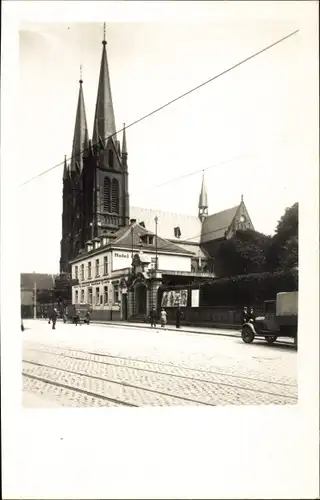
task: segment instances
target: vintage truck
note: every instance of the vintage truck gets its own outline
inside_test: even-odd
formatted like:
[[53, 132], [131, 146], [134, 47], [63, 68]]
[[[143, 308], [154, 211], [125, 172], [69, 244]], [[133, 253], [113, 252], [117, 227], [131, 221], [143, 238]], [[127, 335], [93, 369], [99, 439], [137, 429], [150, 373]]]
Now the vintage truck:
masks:
[[298, 330], [298, 292], [282, 292], [277, 294], [276, 300], [264, 302], [264, 315], [256, 318], [242, 325], [242, 338], [245, 343], [251, 343], [256, 338], [264, 338], [270, 346], [272, 344], [280, 337], [294, 338], [295, 347], [297, 346]]

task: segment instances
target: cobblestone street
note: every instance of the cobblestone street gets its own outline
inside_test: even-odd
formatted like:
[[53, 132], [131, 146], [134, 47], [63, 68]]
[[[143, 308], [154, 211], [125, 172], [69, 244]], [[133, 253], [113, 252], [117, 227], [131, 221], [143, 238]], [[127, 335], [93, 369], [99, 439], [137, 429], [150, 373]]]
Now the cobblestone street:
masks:
[[296, 368], [297, 354], [292, 345], [277, 344], [270, 346], [260, 340], [248, 345], [244, 344], [240, 337], [227, 337], [220, 335], [203, 335], [182, 331], [164, 331], [147, 328], [125, 328], [109, 325], [76, 325], [58, 323], [55, 331], [44, 321], [27, 320], [25, 324], [26, 329], [23, 333], [23, 407], [62, 407], [147, 406], [223, 405], [296, 404], [298, 399]]

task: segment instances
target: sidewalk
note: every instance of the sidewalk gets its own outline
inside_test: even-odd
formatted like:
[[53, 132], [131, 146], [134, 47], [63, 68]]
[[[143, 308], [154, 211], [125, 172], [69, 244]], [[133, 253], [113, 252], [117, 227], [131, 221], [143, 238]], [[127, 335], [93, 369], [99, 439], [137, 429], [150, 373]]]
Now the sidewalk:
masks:
[[[211, 328], [208, 327], [188, 326], [181, 325], [181, 329], [177, 329], [174, 325], [168, 325], [164, 328], [161, 328], [160, 324], [157, 324], [157, 329], [169, 331], [171, 330], [176, 331], [183, 331], [192, 333], [214, 335], [218, 335], [230, 337], [240, 337], [240, 325], [238, 330], [234, 324], [230, 325], [227, 324], [215, 325]], [[110, 325], [128, 328], [145, 328], [149, 329], [151, 328], [149, 323], [128, 322], [122, 321], [104, 321], [92, 320], [91, 323], [96, 324], [106, 325]]]

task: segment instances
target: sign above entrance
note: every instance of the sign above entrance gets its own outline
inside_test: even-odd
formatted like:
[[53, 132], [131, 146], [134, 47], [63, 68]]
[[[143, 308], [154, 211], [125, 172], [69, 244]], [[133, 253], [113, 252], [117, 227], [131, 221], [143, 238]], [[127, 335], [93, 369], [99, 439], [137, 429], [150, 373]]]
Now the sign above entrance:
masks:
[[129, 252], [115, 251], [112, 254], [112, 270], [115, 271], [131, 267], [132, 259], [131, 255]]

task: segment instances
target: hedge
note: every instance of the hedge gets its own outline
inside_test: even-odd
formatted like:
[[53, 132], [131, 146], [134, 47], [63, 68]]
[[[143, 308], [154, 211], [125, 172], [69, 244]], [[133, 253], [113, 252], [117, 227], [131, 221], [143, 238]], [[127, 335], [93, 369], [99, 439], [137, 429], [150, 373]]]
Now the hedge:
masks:
[[293, 270], [285, 271], [257, 273], [217, 279], [209, 284], [205, 284], [200, 287], [200, 306], [220, 306], [233, 304], [238, 306], [249, 305], [257, 305], [261, 304], [266, 300], [274, 300], [279, 292], [298, 291], [298, 270], [294, 269]]

